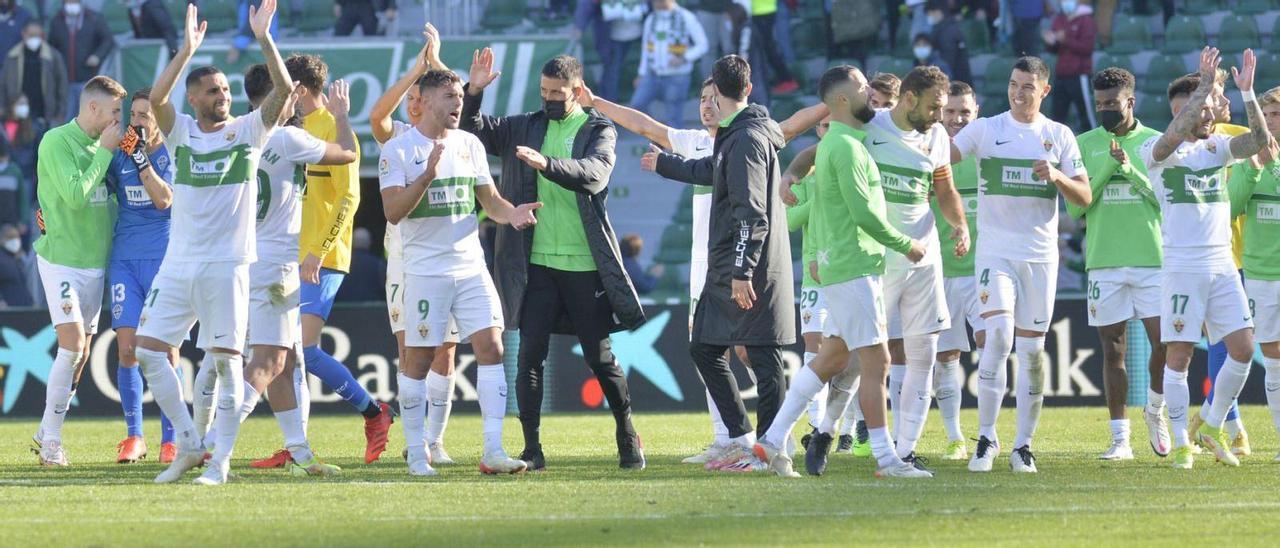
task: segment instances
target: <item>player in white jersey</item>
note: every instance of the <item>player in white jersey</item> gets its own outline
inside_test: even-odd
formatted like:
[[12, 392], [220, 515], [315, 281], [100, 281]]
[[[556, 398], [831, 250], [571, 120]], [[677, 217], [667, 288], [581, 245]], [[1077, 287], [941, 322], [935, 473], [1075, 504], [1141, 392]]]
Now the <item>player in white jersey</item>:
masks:
[[[643, 112], [595, 96], [590, 89], [584, 87], [582, 105], [596, 110], [620, 126], [651, 141], [661, 148], [689, 159], [703, 158], [712, 155], [719, 118], [714, 85], [709, 77], [701, 85], [699, 101], [699, 120], [703, 129], [678, 129], [667, 126]], [[689, 311], [689, 325], [692, 332], [693, 314], [706, 281], [708, 266], [708, 242], [712, 199], [710, 187], [694, 186], [692, 201], [692, 243], [690, 264]], [[729, 434], [709, 393], [704, 391], [713, 426], [713, 443], [700, 453], [686, 458], [681, 462], [688, 464], [710, 464], [729, 448]], [[827, 107], [820, 103], [800, 110], [779, 124], [785, 140], [789, 141], [818, 124], [827, 114]], [[745, 363], [747, 359], [743, 348], [735, 348], [735, 354]], [[806, 349], [806, 358], [810, 359], [810, 350]]]
[[[241, 423], [252, 413], [264, 391], [283, 434], [289, 458], [287, 466], [291, 474], [325, 476], [339, 474], [339, 467], [320, 462], [310, 448], [297, 398], [304, 396], [295, 392], [294, 379], [301, 341], [298, 252], [301, 227], [301, 195], [305, 182], [305, 165], [345, 165], [357, 159], [355, 140], [347, 116], [349, 107], [348, 84], [339, 80], [331, 84], [327, 106], [337, 119], [339, 143], [328, 143], [312, 136], [296, 124], [294, 109], [297, 93], [291, 94], [281, 110], [281, 127], [270, 136], [262, 152], [257, 173], [258, 190], [256, 214], [257, 259], [249, 268], [249, 292], [250, 296], [248, 341], [252, 357], [245, 369], [244, 396], [238, 419]], [[244, 88], [252, 109], [260, 108], [273, 89], [270, 73], [266, 65], [258, 63], [245, 72]], [[206, 447], [216, 446], [217, 429], [213, 427], [205, 437]]]
[[475, 204], [477, 200], [495, 222], [522, 229], [537, 223], [533, 213], [542, 203], [514, 206], [497, 194], [488, 167], [486, 150], [475, 136], [457, 129], [462, 111], [463, 82], [453, 71], [433, 70], [424, 75], [420, 89], [422, 118], [414, 129], [385, 143], [379, 161], [379, 175], [387, 221], [404, 224], [405, 300], [412, 305], [414, 328], [406, 332], [406, 360], [398, 377], [400, 401], [411, 475], [436, 475], [427, 458], [425, 424], [427, 389], [426, 377], [436, 349], [443, 343], [451, 314], [461, 331], [471, 339], [477, 359], [477, 388], [483, 420], [484, 448], [478, 469], [485, 474], [524, 472], [528, 464], [506, 456], [501, 439], [507, 394], [501, 333], [504, 324], [499, 298], [487, 270], [479, 239]]
[[1213, 134], [1216, 80], [1215, 75], [1220, 59], [1216, 48], [1207, 47], [1201, 52], [1198, 73], [1181, 77], [1170, 84], [1168, 95], [1175, 116], [1166, 132], [1143, 145], [1139, 153], [1161, 203], [1163, 250], [1161, 312], [1161, 338], [1167, 347], [1164, 392], [1173, 434], [1173, 467], [1189, 469], [1194, 465], [1188, 430], [1189, 389], [1186, 375], [1203, 325], [1211, 343], [1225, 341], [1229, 355], [1214, 381], [1216, 395], [1204, 422], [1194, 434], [1202, 446], [1213, 451], [1218, 460], [1233, 466], [1240, 465], [1222, 428], [1226, 415], [1247, 379], [1254, 353], [1253, 320], [1247, 297], [1233, 261], [1231, 245], [1231, 209], [1227, 189], [1227, 165], [1255, 155], [1272, 140], [1253, 90], [1256, 62], [1253, 50], [1245, 50], [1241, 68], [1232, 72], [1243, 99], [1251, 132], [1235, 137]]
[[[923, 66], [914, 68], [901, 82], [898, 103], [890, 110], [881, 110], [865, 127], [867, 133], [863, 141], [880, 171], [889, 221], [897, 230], [927, 246], [924, 258], [915, 264], [899, 253], [886, 253], [883, 281], [891, 359], [889, 394], [892, 403], [896, 449], [902, 461], [923, 466], [914, 453], [931, 401], [933, 365], [937, 353], [939, 333], [950, 327], [950, 315], [944, 295], [941, 253], [948, 253], [961, 257], [968, 253], [968, 228], [960, 197], [953, 185], [950, 164], [950, 137], [940, 122], [951, 84], [947, 76], [937, 67]], [[954, 244], [942, 250], [928, 197], [937, 195], [942, 212], [951, 227], [949, 235]], [[820, 440], [809, 447], [810, 458], [824, 464], [833, 437], [825, 433]]]
[[256, 170], [262, 148], [276, 127], [292, 86], [283, 62], [268, 31], [275, 13], [276, 0], [264, 0], [260, 8], [250, 10], [250, 25], [266, 57], [274, 90], [259, 110], [234, 119], [229, 113], [232, 97], [226, 76], [214, 67], [196, 68], [186, 78], [187, 100], [197, 117], [178, 113], [169, 99], [176, 83], [203, 40], [208, 22], [198, 22], [196, 6], [188, 6], [183, 45], [160, 75], [150, 97], [157, 124], [174, 150], [176, 169], [171, 231], [168, 249], [139, 322], [137, 355], [158, 404], [174, 424], [179, 451], [173, 463], [155, 479], [159, 483], [172, 482], [202, 462], [204, 451], [201, 435], [184, 403], [176, 374], [168, 361], [168, 351], [179, 345], [196, 320], [200, 320], [202, 347], [206, 352], [204, 367], [215, 367], [219, 410], [217, 447], [197, 483], [211, 485], [225, 483], [232, 447], [239, 428], [238, 412], [243, 398], [243, 360], [240, 352], [245, 343], [249, 302], [249, 266], [256, 258], [254, 206], [257, 198]]
[[1037, 57], [1022, 57], [1015, 61], [1008, 85], [1009, 111], [996, 116], [976, 119], [954, 137], [953, 164], [973, 156], [979, 164], [978, 230], [984, 241], [1000, 243], [980, 246], [975, 259], [979, 296], [988, 339], [979, 364], [979, 441], [968, 467], [973, 472], [989, 472], [1000, 446], [994, 429], [1007, 384], [1005, 365], [1016, 341], [1018, 361], [1016, 393], [1017, 409], [1017, 434], [1010, 463], [1013, 472], [1037, 472], [1030, 446], [1043, 404], [1044, 336], [1051, 321], [1056, 290], [1058, 194], [1074, 204], [1087, 207], [1093, 197], [1074, 136], [1067, 127], [1040, 114], [1040, 105], [1050, 91], [1048, 67]]
[[[380, 145], [411, 130], [421, 119], [421, 107], [419, 99], [419, 86], [421, 78], [431, 69], [448, 69], [439, 58], [440, 44], [438, 32], [430, 23], [424, 29], [425, 44], [415, 59], [415, 65], [386, 91], [373, 105], [370, 116], [372, 135]], [[457, 328], [451, 319], [449, 330], [433, 359], [432, 372], [428, 374], [427, 445], [431, 463], [435, 465], [450, 465], [454, 463], [444, 447], [443, 436], [451, 411], [454, 388], [456, 347], [460, 340]], [[405, 361], [404, 292], [403, 247], [400, 226], [387, 222], [384, 240], [387, 261], [386, 292], [388, 316], [392, 332], [397, 340], [400, 363]], [[404, 101], [408, 123], [390, 118]]]

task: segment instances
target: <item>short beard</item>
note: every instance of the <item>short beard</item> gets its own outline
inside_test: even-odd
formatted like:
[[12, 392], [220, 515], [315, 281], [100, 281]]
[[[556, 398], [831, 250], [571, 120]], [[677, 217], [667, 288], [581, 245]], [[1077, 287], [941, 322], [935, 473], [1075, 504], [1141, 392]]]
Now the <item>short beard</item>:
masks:
[[870, 122], [876, 115], [876, 111], [867, 103], [858, 110], [853, 113], [853, 116], [861, 122], [866, 123]]

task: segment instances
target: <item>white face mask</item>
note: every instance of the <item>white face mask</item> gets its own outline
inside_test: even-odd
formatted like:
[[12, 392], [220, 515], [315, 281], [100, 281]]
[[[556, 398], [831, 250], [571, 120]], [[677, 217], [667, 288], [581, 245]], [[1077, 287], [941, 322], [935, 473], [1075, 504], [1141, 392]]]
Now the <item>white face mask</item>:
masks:
[[38, 37], [30, 37], [25, 39], [25, 43], [27, 48], [32, 51], [35, 51], [41, 48], [42, 42], [42, 38]]
[[1061, 4], [1062, 12], [1067, 15], [1071, 15], [1075, 13], [1077, 9], [1078, 5], [1076, 2], [1062, 2]]
[[17, 238], [13, 238], [4, 242], [3, 246], [5, 250], [12, 254], [18, 253], [21, 249], [21, 240]]
[[916, 46], [913, 48], [913, 52], [917, 60], [924, 61], [930, 57], [932, 50], [930, 46]]
[[943, 17], [941, 14], [936, 14], [932, 13], [927, 16], [928, 21], [930, 25], [937, 25], [942, 21]]
[[14, 107], [14, 114], [16, 118], [21, 119], [26, 119], [30, 113], [30, 109], [29, 105], [25, 104], [19, 104]]
[[72, 16], [76, 16], [80, 14], [82, 10], [82, 5], [77, 3], [73, 4], [69, 3], [64, 5], [64, 7], [66, 14]]

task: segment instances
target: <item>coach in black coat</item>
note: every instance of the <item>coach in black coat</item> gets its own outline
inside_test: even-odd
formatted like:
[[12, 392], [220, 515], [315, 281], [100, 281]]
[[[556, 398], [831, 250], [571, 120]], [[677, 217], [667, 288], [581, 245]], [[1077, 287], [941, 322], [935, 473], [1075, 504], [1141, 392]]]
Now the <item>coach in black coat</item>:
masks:
[[762, 431], [768, 428], [786, 393], [782, 375], [781, 346], [796, 342], [793, 268], [784, 206], [778, 192], [781, 168], [777, 153], [786, 144], [781, 130], [763, 106], [745, 104], [751, 88], [749, 66], [739, 56], [731, 55], [717, 60], [712, 76], [720, 96], [720, 110], [731, 113], [717, 133], [712, 156], [692, 161], [667, 152], [657, 155], [656, 170], [662, 176], [684, 182], [713, 186], [706, 284], [695, 311], [690, 352], [733, 438], [752, 430], [724, 352], [731, 346], [745, 346], [760, 396], [757, 425]]

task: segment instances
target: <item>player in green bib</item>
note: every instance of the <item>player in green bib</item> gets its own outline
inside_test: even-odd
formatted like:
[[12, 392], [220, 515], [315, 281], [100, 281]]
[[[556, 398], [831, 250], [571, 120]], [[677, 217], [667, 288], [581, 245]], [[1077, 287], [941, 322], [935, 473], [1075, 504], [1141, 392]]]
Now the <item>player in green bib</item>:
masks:
[[[1255, 338], [1260, 345], [1263, 356], [1267, 400], [1276, 430], [1280, 433], [1280, 160], [1280, 147], [1273, 139], [1254, 161], [1243, 163], [1244, 169], [1233, 170], [1229, 188], [1232, 218], [1245, 214], [1243, 266], [1245, 290], [1249, 300], [1250, 314], [1254, 318]], [[1270, 132], [1274, 135], [1280, 132], [1280, 86], [1261, 94], [1258, 101]], [[1280, 453], [1274, 460], [1280, 461]]]
[[62, 447], [61, 431], [80, 374], [83, 370], [101, 309], [104, 277], [110, 251], [116, 207], [105, 184], [105, 174], [122, 136], [120, 119], [125, 89], [106, 76], [98, 76], [87, 82], [80, 100], [80, 111], [75, 119], [46, 133], [38, 149], [37, 170], [39, 182], [37, 197], [43, 213], [45, 234], [34, 243], [39, 271], [58, 345], [48, 378], [44, 414], [34, 439], [41, 464], [47, 466], [67, 466], [69, 462]]
[[1090, 180], [1093, 201], [1084, 209], [1068, 202], [1066, 211], [1074, 217], [1087, 219], [1086, 266], [1090, 280], [1087, 287], [1089, 325], [1097, 327], [1102, 344], [1105, 390], [1110, 416], [1111, 446], [1098, 457], [1103, 460], [1132, 460], [1126, 405], [1129, 381], [1125, 368], [1126, 333], [1128, 320], [1141, 319], [1152, 347], [1148, 368], [1150, 375], [1147, 406], [1144, 411], [1151, 447], [1157, 456], [1166, 456], [1170, 450], [1168, 425], [1164, 418], [1163, 383], [1164, 352], [1159, 337], [1160, 271], [1162, 256], [1159, 203], [1153, 194], [1145, 166], [1137, 160], [1140, 146], [1159, 132], [1134, 119], [1134, 75], [1123, 69], [1112, 67], [1098, 72], [1092, 79], [1097, 115], [1103, 125], [1076, 137]]

